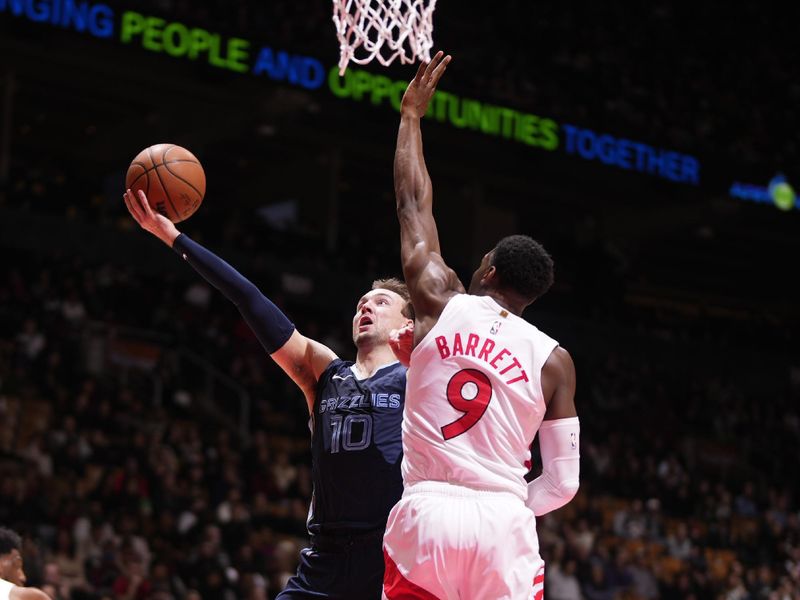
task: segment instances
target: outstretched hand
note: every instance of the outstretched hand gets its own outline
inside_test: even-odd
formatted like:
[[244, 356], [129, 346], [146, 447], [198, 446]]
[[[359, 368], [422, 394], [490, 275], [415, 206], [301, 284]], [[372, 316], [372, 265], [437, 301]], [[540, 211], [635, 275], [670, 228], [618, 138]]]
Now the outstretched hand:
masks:
[[145, 192], [139, 189], [136, 195], [132, 190], [128, 189], [123, 197], [128, 210], [140, 227], [144, 229], [160, 239], [171, 248], [174, 241], [180, 233], [172, 222], [162, 215], [154, 211], [149, 204]]
[[425, 115], [438, 83], [452, 58], [449, 54], [445, 56], [443, 51], [438, 51], [430, 63], [422, 62], [419, 67], [415, 77], [409, 84], [402, 99], [401, 108], [401, 115], [419, 118]]
[[410, 359], [413, 348], [414, 324], [410, 323], [404, 327], [390, 332], [389, 341], [389, 346], [401, 364], [408, 367], [410, 363]]

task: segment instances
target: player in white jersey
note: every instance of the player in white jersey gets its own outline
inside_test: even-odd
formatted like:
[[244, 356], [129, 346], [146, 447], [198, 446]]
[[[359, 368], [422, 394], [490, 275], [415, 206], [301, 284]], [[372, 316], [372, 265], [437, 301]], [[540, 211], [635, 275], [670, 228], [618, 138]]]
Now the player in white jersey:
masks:
[[23, 560], [20, 552], [21, 540], [18, 534], [9, 529], [0, 527], [0, 600], [50, 600], [48, 595], [37, 589], [23, 587], [26, 579], [23, 567]]
[[[520, 317], [525, 308], [549, 289], [553, 280], [553, 262], [542, 246], [527, 236], [507, 236], [483, 257], [466, 293], [455, 273], [443, 262], [432, 207], [432, 187], [423, 156], [420, 120], [450, 59], [439, 52], [430, 64], [422, 64], [403, 97], [394, 168], [404, 274], [416, 312], [403, 424], [403, 461], [404, 495], [391, 512], [384, 540], [385, 562], [384, 599], [537, 600], [543, 596], [544, 564], [539, 554], [534, 518], [564, 505], [577, 493], [579, 473], [579, 424], [574, 403], [575, 371], [571, 357], [557, 342]], [[543, 474], [528, 485], [524, 479], [530, 459], [530, 446], [537, 431], [542, 455]]]

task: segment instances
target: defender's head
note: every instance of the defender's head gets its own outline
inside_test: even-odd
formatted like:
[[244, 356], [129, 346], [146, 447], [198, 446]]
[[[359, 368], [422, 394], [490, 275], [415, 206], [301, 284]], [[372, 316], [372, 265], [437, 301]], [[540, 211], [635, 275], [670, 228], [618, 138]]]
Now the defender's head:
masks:
[[554, 279], [554, 267], [552, 259], [543, 246], [528, 236], [522, 235], [513, 235], [504, 238], [489, 252], [484, 256], [478, 268], [473, 275], [469, 288], [469, 294], [484, 295], [495, 291], [512, 296], [526, 306], [542, 295], [552, 286]]
[[18, 586], [24, 586], [26, 579], [23, 568], [23, 560], [20, 552], [21, 548], [21, 537], [15, 532], [6, 528], [0, 527], [0, 578], [10, 582]]
[[370, 291], [359, 299], [353, 321], [353, 341], [359, 349], [371, 345], [388, 344], [389, 334], [393, 329], [400, 329], [413, 320], [413, 308], [410, 302], [410, 296], [406, 284], [395, 278], [388, 278], [375, 280]]

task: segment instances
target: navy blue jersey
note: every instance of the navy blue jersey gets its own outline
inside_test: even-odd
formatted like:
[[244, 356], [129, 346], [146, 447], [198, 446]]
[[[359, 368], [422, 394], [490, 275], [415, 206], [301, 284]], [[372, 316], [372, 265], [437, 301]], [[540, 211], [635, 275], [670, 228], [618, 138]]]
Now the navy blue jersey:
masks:
[[402, 454], [401, 427], [406, 387], [406, 368], [398, 362], [382, 367], [370, 378], [358, 380], [351, 369], [352, 362], [336, 359], [328, 366], [319, 379], [312, 417], [312, 477], [314, 489], [308, 527], [310, 534], [343, 534], [385, 529], [389, 512], [402, 494], [401, 460]]

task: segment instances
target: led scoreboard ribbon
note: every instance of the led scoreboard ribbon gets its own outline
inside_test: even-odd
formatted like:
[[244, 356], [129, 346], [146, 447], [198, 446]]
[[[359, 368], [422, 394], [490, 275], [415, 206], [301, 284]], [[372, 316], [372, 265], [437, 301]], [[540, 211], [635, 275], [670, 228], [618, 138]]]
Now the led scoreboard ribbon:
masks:
[[[334, 97], [398, 109], [407, 81], [395, 81], [362, 69], [348, 69], [344, 77], [338, 77], [338, 66], [325, 67], [316, 57], [295, 54], [267, 46], [257, 47], [247, 39], [225, 35], [179, 22], [130, 10], [122, 11], [117, 19], [114, 9], [105, 3], [71, 0], [0, 0], [0, 13], [101, 38], [116, 39], [124, 45], [137, 45], [149, 52], [162, 53], [177, 59], [206, 63], [211, 67], [261, 77], [310, 90], [320, 89], [327, 84], [328, 90]], [[700, 184], [701, 168], [699, 160], [693, 156], [598, 132], [520, 110], [437, 90], [427, 117], [459, 129], [466, 129], [551, 152], [559, 150], [571, 156], [684, 184], [696, 185]]]

